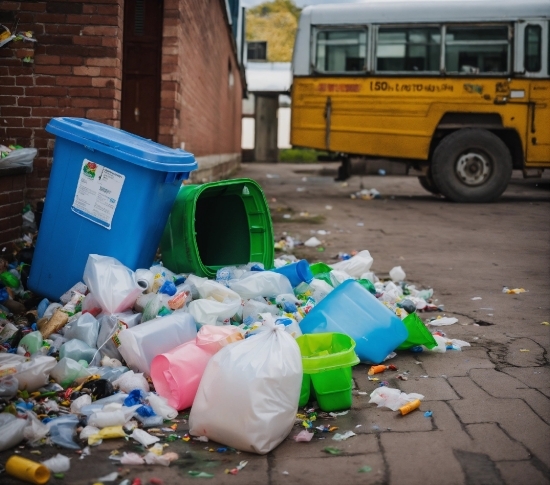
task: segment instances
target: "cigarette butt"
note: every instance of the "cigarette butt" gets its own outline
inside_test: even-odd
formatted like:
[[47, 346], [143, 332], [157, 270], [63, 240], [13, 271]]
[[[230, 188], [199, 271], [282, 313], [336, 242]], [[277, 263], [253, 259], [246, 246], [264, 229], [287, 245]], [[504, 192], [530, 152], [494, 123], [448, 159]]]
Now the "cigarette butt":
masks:
[[415, 400], [399, 408], [399, 410], [401, 413], [401, 415], [405, 415], [411, 412], [416, 409], [420, 407], [421, 401], [418, 399]]

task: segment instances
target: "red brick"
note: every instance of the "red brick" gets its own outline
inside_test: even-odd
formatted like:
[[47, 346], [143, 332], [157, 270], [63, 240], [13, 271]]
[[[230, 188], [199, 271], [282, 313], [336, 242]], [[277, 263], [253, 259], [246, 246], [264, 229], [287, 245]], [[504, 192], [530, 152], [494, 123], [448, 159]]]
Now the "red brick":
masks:
[[41, 100], [39, 97], [23, 96], [18, 98], [18, 106], [27, 106], [25, 107], [40, 106], [41, 104]]
[[15, 85], [15, 77], [7, 76], [4, 76], [0, 77], [0, 85], [7, 86], [11, 86]]
[[2, 106], [1, 108], [0, 106], [0, 112], [2, 117], [11, 116], [21, 117], [28, 116], [31, 114], [31, 108], [27, 107]]
[[54, 76], [46, 76], [43, 75], [35, 77], [36, 85], [47, 86], [55, 86], [56, 84], [56, 77]]
[[20, 10], [23, 11], [46, 12], [46, 2], [28, 3], [30, 2], [22, 2], [20, 5]]
[[98, 88], [84, 88], [80, 87], [74, 88], [70, 87], [68, 91], [68, 95], [73, 97], [76, 96], [85, 96], [96, 97], [98, 96], [100, 92]]
[[59, 86], [90, 86], [92, 83], [92, 78], [87, 77], [65, 76], [58, 76], [55, 83]]
[[75, 107], [96, 108], [97, 108], [99, 103], [99, 99], [95, 98], [72, 98], [71, 101], [71, 106]]
[[56, 97], [49, 97], [45, 96], [39, 98], [41, 103], [41, 106], [58, 106], [59, 99]]
[[120, 60], [117, 58], [89, 58], [87, 59], [86, 60], [86, 65], [90, 66], [107, 67], [118, 67], [120, 64]]
[[60, 63], [60, 57], [58, 56], [46, 55], [36, 55], [35, 58], [35, 64], [40, 65], [59, 65]]
[[16, 79], [16, 85], [23, 86], [30, 86], [34, 85], [34, 80], [33, 76], [16, 76], [15, 81]]
[[113, 87], [115, 84], [113, 79], [109, 78], [99, 77], [97, 77], [92, 79], [92, 85], [95, 87]]
[[41, 14], [38, 14], [34, 16], [35, 23], [54, 24], [64, 24], [66, 21], [66, 15], [62, 14], [45, 13]]
[[117, 47], [121, 45], [121, 41], [119, 38], [113, 37], [103, 37], [101, 40], [101, 45], [107, 47]]
[[25, 95], [46, 96], [65, 96], [67, 93], [67, 88], [65, 88], [60, 86], [50, 87], [37, 86], [33, 86], [25, 88]]
[[50, 65], [45, 66], [35, 66], [34, 71], [37, 74], [62, 75], [68, 75], [72, 73], [72, 67], [70, 66]]
[[74, 36], [73, 41], [74, 45], [96, 46], [100, 46], [102, 45], [101, 38], [92, 36]]
[[100, 69], [104, 69], [106, 68], [92, 67], [82, 66], [78, 66], [73, 68], [73, 74], [77, 76], [99, 76], [100, 74]]
[[26, 127], [31, 127], [35, 128], [39, 127], [43, 127], [43, 120], [39, 118], [25, 118], [23, 121], [23, 125]]
[[13, 96], [4, 95], [0, 95], [0, 106], [13, 106], [17, 104], [17, 97]]
[[59, 62], [63, 65], [83, 65], [84, 61], [85, 60], [81, 57], [71, 56], [62, 56]]
[[118, 35], [119, 31], [118, 27], [109, 26], [95, 25], [88, 25], [81, 30], [84, 35], [97, 36], [108, 36], [110, 37]]

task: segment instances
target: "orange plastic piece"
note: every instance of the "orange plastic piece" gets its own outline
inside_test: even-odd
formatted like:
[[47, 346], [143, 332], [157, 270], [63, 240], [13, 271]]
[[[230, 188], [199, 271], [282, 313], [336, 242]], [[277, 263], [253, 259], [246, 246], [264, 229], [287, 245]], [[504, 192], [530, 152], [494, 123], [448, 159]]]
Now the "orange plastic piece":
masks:
[[386, 366], [384, 365], [373, 365], [375, 366], [371, 366], [368, 372], [368, 375], [371, 375], [384, 372], [386, 370]]
[[8, 474], [24, 481], [38, 485], [46, 484], [50, 478], [50, 472], [48, 468], [41, 464], [13, 454], [8, 460], [5, 466], [5, 469]]
[[422, 402], [418, 399], [415, 400], [399, 408], [399, 410], [401, 413], [401, 415], [405, 415], [420, 407], [421, 403]]

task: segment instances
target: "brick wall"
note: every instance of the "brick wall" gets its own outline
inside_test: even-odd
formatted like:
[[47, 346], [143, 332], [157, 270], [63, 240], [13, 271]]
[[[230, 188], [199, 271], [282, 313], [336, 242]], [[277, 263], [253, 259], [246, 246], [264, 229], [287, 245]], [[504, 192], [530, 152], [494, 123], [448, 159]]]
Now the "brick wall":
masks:
[[22, 223], [22, 210], [24, 206], [25, 169], [9, 169], [0, 172], [0, 245], [12, 241], [21, 237], [20, 230]]
[[[43, 197], [48, 183], [53, 145], [52, 136], [43, 129], [52, 117], [59, 116], [84, 117], [115, 125], [120, 118], [121, 78], [122, 0], [89, 0], [85, 2], [61, 1], [0, 1], [0, 22], [11, 28], [16, 17], [20, 19], [17, 31], [32, 31], [39, 42], [13, 41], [0, 49], [0, 142], [38, 148], [38, 155], [34, 162], [34, 172], [27, 177], [26, 198], [31, 200]], [[34, 62], [22, 62], [28, 55]]]
[[[165, 0], [160, 119], [159, 142], [174, 147], [180, 147], [181, 142], [185, 142], [185, 149], [199, 156], [217, 154], [240, 153], [242, 88], [237, 60], [231, 46], [231, 32], [224, 15], [225, 7], [223, 0]], [[233, 80], [230, 87], [230, 73]]]

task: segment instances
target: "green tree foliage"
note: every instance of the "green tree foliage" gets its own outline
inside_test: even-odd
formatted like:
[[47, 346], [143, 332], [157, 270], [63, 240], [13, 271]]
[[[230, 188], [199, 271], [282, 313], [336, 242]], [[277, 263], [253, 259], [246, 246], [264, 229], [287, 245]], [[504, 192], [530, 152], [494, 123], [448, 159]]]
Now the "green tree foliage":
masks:
[[296, 6], [293, 0], [274, 0], [265, 2], [247, 10], [246, 17], [246, 41], [267, 41], [267, 60], [271, 62], [291, 62], [293, 48], [300, 12], [300, 8]]

